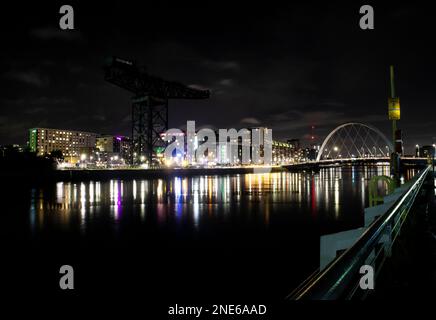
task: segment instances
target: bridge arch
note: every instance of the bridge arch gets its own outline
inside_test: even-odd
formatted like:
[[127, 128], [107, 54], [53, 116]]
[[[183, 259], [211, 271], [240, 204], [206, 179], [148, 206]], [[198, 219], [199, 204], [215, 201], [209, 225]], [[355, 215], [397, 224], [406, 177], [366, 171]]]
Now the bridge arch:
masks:
[[335, 128], [324, 140], [318, 152], [316, 160], [317, 162], [324, 159], [355, 158], [361, 158], [388, 157], [393, 149], [392, 143], [381, 131], [374, 127], [363, 123], [355, 122], [349, 122], [341, 125]]

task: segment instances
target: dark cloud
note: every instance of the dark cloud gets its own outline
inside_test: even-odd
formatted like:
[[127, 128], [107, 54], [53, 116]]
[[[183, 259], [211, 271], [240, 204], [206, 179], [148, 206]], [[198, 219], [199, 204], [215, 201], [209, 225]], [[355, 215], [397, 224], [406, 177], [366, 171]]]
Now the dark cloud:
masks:
[[239, 62], [235, 61], [219, 61], [205, 60], [207, 61], [203, 61], [203, 65], [204, 65], [209, 68], [216, 70], [225, 70], [236, 71], [240, 71], [241, 67]]
[[70, 105], [73, 103], [72, 99], [64, 97], [52, 97], [43, 96], [39, 97], [30, 97], [11, 99], [2, 99], [1, 101], [2, 105], [9, 105], [21, 107], [36, 106], [47, 106], [56, 105], [57, 107], [66, 105]]
[[104, 115], [99, 114], [97, 115], [92, 116], [92, 120], [93, 119], [97, 121], [102, 121], [102, 122], [107, 120], [106, 116]]
[[229, 87], [233, 86], [234, 84], [234, 80], [232, 79], [223, 79], [219, 81], [218, 84], [222, 86]]
[[41, 74], [37, 72], [31, 71], [20, 71], [16, 72], [11, 72], [5, 75], [9, 79], [14, 80], [30, 85], [38, 87], [47, 87], [50, 83], [50, 81], [48, 77]]
[[193, 89], [202, 90], [208, 90], [209, 88], [203, 85], [197, 84], [191, 84], [187, 86], [191, 88]]
[[387, 120], [384, 115], [368, 115], [357, 118], [343, 112], [335, 111], [310, 111], [306, 112], [290, 111], [289, 112], [271, 115], [264, 121], [271, 124], [269, 125], [278, 131], [284, 131], [288, 132], [297, 131], [301, 129], [309, 130], [312, 126], [316, 126], [318, 128], [329, 130], [333, 129], [335, 126], [349, 122], [375, 123]]
[[63, 30], [59, 28], [51, 27], [43, 27], [41, 28], [37, 28], [30, 30], [29, 34], [34, 38], [42, 40], [51, 40], [72, 41], [76, 42], [79, 41], [83, 41], [84, 39], [80, 31], [72, 30]]
[[253, 117], [246, 117], [248, 118], [244, 118], [239, 121], [243, 124], [256, 125], [260, 125], [261, 123], [261, 121]]
[[49, 110], [47, 108], [43, 107], [34, 107], [36, 108], [25, 109], [24, 112], [26, 114], [32, 115], [36, 115], [41, 113], [45, 113]]

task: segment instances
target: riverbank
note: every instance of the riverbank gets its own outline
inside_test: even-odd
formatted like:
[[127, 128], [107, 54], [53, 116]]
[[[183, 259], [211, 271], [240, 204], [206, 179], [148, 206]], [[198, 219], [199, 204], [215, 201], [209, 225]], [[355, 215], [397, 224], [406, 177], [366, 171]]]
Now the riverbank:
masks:
[[162, 178], [180, 176], [213, 175], [230, 175], [243, 174], [258, 173], [281, 172], [286, 170], [283, 167], [276, 166], [272, 167], [240, 167], [218, 168], [187, 168], [173, 169], [169, 168], [155, 169], [66, 169], [41, 172], [17, 171], [5, 171], [1, 173], [1, 179], [20, 179], [38, 181], [80, 181], [93, 180], [128, 179], [137, 179]]

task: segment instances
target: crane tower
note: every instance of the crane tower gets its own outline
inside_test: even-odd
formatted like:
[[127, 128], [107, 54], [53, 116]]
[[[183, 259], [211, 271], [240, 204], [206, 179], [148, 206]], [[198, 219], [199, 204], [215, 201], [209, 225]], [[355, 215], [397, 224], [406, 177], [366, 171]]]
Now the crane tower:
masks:
[[112, 57], [107, 62], [104, 68], [105, 76], [105, 80], [132, 93], [132, 129], [131, 133], [132, 143], [132, 164], [138, 163], [139, 159], [144, 156], [151, 166], [153, 157], [159, 150], [164, 148], [166, 144], [161, 135], [168, 129], [168, 103], [169, 99], [208, 99], [210, 95], [210, 90], [200, 90], [192, 88], [177, 82], [164, 80], [158, 77], [149, 74], [144, 67], [137, 66], [135, 62], [116, 57]]

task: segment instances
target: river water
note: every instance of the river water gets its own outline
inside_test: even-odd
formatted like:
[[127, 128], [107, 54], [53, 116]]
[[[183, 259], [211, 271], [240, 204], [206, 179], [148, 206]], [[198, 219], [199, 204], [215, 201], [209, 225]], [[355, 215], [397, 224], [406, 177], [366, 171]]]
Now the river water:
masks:
[[[24, 269], [30, 265], [36, 278], [34, 285], [49, 291], [57, 287], [57, 271], [60, 265], [69, 264], [76, 268], [77, 288], [85, 293], [131, 292], [133, 288], [141, 287], [145, 296], [174, 301], [238, 297], [259, 298], [260, 302], [267, 300], [282, 299], [319, 266], [319, 235], [360, 227], [363, 223], [363, 211], [367, 204], [367, 183], [373, 175], [389, 175], [388, 166], [370, 166], [325, 168], [318, 173], [287, 172], [225, 176], [199, 176], [144, 180], [125, 180], [62, 182], [37, 186], [22, 185], [1, 187], [5, 204], [3, 214], [5, 241], [11, 244], [7, 252], [14, 261], [19, 261]], [[20, 270], [11, 263], [7, 271], [12, 275]], [[404, 176], [407, 181], [415, 172], [410, 171]], [[384, 186], [380, 184], [380, 191], [385, 192]]]

